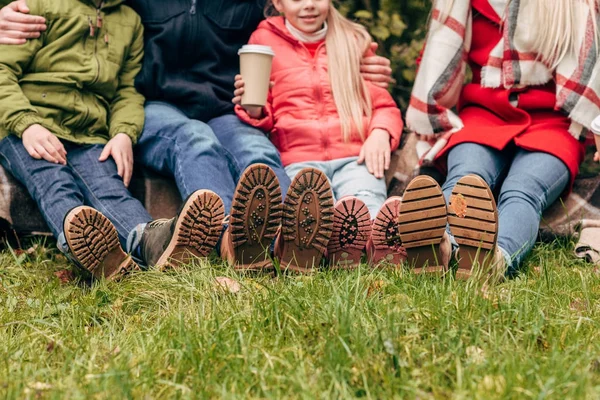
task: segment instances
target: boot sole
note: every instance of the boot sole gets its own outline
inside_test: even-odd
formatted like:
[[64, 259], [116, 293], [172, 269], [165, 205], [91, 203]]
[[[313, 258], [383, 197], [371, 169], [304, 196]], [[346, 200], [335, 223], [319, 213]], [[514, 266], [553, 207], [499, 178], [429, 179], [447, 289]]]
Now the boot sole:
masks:
[[222, 230], [222, 222], [224, 215], [224, 207], [221, 198], [211, 190], [199, 190], [191, 194], [184, 204], [178, 216], [173, 234], [170, 241], [165, 250], [155, 265], [159, 270], [191, 262], [195, 259], [207, 256], [216, 246]]
[[117, 231], [113, 224], [101, 212], [86, 206], [81, 206], [70, 211], [66, 216], [64, 222], [64, 232], [66, 240], [72, 254], [79, 266], [91, 273], [93, 277], [99, 279], [104, 278], [110, 280], [120, 279], [135, 270], [140, 270], [139, 266], [133, 261], [131, 257], [122, 250]]
[[238, 270], [266, 270], [274, 267], [270, 255], [270, 247], [276, 235], [282, 220], [282, 196], [280, 186], [277, 177], [271, 168], [263, 164], [254, 164], [246, 170], [239, 181], [234, 195], [230, 217], [230, 229], [234, 252], [234, 268]]
[[283, 209], [282, 231], [284, 242], [284, 248], [280, 258], [281, 269], [296, 272], [308, 273], [318, 267], [323, 257], [332, 234], [333, 226], [333, 196], [330, 184], [326, 176], [319, 170], [312, 168], [305, 168], [298, 173], [292, 182], [285, 198]]
[[347, 269], [357, 267], [360, 263], [363, 251], [371, 234], [371, 223], [369, 211], [364, 203], [360, 200], [356, 198], [341, 199], [334, 207], [333, 224], [333, 229], [331, 238], [328, 245], [328, 255], [330, 262], [330, 268], [335, 269]]
[[398, 218], [401, 201], [397, 196], [386, 200], [373, 222], [372, 226], [371, 237], [374, 250], [370, 262], [373, 264], [384, 262], [399, 265], [406, 260], [406, 252], [399, 234], [399, 227]]
[[400, 226], [400, 237], [407, 252], [407, 263], [415, 273], [445, 273], [446, 267], [442, 265], [442, 255], [440, 251], [440, 246], [447, 224], [447, 212], [446, 203], [441, 188], [434, 179], [428, 176], [416, 176], [408, 185], [403, 196], [398, 219]]
[[468, 279], [473, 273], [473, 268], [482, 265], [493, 258], [493, 251], [497, 240], [498, 214], [493, 194], [486, 182], [477, 175], [467, 175], [459, 180], [453, 189], [449, 209], [448, 220], [452, 234], [459, 245], [459, 255], [458, 268], [456, 274], [456, 279]]

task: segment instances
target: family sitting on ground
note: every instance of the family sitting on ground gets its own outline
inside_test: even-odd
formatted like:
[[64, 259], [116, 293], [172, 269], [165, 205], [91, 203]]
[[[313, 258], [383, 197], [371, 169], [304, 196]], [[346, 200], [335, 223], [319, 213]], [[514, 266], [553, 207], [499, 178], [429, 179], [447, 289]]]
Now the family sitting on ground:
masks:
[[[330, 0], [197, 1], [119, 0], [21, 0], [0, 2], [0, 114], [0, 164], [25, 186], [38, 205], [61, 250], [72, 261], [98, 278], [118, 278], [142, 267], [170, 268], [216, 251], [236, 269], [270, 270], [277, 259], [282, 270], [308, 272], [327, 262], [332, 269], [357, 267], [365, 252], [367, 264], [406, 265], [417, 273], [445, 273], [456, 268], [456, 278], [467, 278], [477, 272], [494, 281], [515, 274], [535, 243], [543, 210], [569, 191], [584, 156], [584, 140], [594, 118], [600, 114], [600, 79], [597, 75], [597, 1], [543, 0], [435, 0], [430, 27], [406, 117], [407, 127], [421, 138], [417, 148], [422, 162], [435, 165], [448, 174], [442, 188], [429, 176], [418, 176], [409, 183], [403, 197], [388, 197], [384, 176], [403, 129], [401, 114], [387, 88], [392, 73], [387, 59], [377, 56], [367, 29], [343, 17]], [[177, 217], [155, 221], [128, 190], [134, 162], [174, 179], [184, 203]], [[239, 73], [239, 50], [246, 44], [268, 46], [274, 53], [266, 105], [241, 105], [247, 84]], [[466, 66], [471, 68], [473, 79], [464, 86]]]

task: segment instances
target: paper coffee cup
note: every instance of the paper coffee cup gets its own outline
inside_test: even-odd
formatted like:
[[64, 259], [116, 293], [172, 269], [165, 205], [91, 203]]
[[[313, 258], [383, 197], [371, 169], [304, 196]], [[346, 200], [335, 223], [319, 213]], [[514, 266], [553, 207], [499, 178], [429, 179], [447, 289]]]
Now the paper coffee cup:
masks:
[[241, 106], [249, 106], [262, 107], [266, 105], [269, 88], [272, 62], [272, 60], [275, 55], [270, 46], [256, 45], [244, 45], [238, 52], [240, 59], [240, 72], [244, 81], [244, 93], [241, 100]]
[[600, 152], [600, 115], [593, 120], [591, 125], [591, 129], [594, 135], [595, 142], [597, 151]]

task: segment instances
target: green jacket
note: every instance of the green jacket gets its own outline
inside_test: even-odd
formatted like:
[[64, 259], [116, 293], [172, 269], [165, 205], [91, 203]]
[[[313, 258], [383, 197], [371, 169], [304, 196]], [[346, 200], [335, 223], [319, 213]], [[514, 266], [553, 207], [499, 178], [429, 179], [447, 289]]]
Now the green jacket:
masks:
[[143, 52], [143, 29], [139, 16], [130, 8], [122, 4], [124, 0], [105, 0], [100, 7], [95, 0], [26, 0], [32, 14], [46, 17], [48, 28], [39, 39], [29, 40], [25, 45], [0, 45], [0, 139], [11, 133], [21, 137], [23, 131], [33, 124], [40, 124], [62, 139], [81, 144], [103, 144], [119, 133], [126, 133], [135, 143], [143, 127], [144, 119], [144, 98], [135, 90], [134, 80], [141, 67]]

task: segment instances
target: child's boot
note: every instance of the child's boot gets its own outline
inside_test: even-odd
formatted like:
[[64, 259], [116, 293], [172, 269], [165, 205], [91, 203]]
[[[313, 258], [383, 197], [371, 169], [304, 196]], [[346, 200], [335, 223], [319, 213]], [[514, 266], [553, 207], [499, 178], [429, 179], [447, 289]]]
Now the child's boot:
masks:
[[235, 269], [244, 270], [270, 270], [273, 266], [270, 254], [270, 248], [280, 226], [282, 215], [282, 197], [279, 182], [275, 174], [271, 168], [263, 164], [254, 164], [246, 169], [240, 179], [235, 191], [228, 225], [221, 242], [221, 256], [229, 262]]
[[148, 266], [153, 266], [162, 269], [188, 263], [197, 258], [207, 256], [214, 248], [221, 234], [224, 214], [223, 202], [219, 196], [210, 190], [198, 190], [190, 195], [183, 205], [177, 217], [169, 219], [158, 219], [147, 224], [142, 235], [140, 246], [140, 253], [142, 258]]
[[360, 264], [361, 258], [371, 234], [371, 223], [369, 211], [364, 202], [353, 196], [346, 197], [337, 201], [334, 208], [333, 231], [327, 249], [330, 267], [333, 269], [348, 269], [357, 267]]
[[495, 201], [492, 192], [487, 184], [481, 177], [474, 175], [468, 175], [461, 178], [454, 187], [448, 209], [448, 220], [452, 234], [459, 246], [458, 253], [459, 257], [456, 279], [466, 279], [472, 276], [476, 269], [481, 269], [481, 275], [487, 277], [491, 271], [495, 268], [496, 248], [498, 221], [498, 215]]
[[377, 215], [372, 224], [371, 233], [371, 237], [367, 244], [367, 252], [369, 263], [375, 265], [381, 262], [386, 262], [398, 266], [402, 264], [406, 258], [406, 251], [400, 238], [400, 226], [398, 218], [398, 214], [401, 201], [399, 196], [393, 196], [386, 200]]
[[444, 274], [447, 270], [451, 252], [451, 244], [446, 230], [447, 224], [447, 212], [446, 203], [441, 188], [433, 178], [422, 175], [414, 178], [407, 186], [401, 202], [398, 220], [401, 225], [400, 230], [400, 237], [407, 252], [407, 264], [416, 273], [425, 273]]
[[66, 215], [63, 224], [64, 234], [69, 250], [68, 258], [72, 259], [76, 264], [90, 273], [97, 279], [105, 278], [111, 280], [118, 279], [139, 268], [129, 255], [125, 253], [121, 247], [117, 231], [112, 223], [100, 212], [90, 207], [81, 206], [73, 209]]
[[296, 272], [312, 272], [314, 268], [318, 268], [325, 253], [332, 234], [333, 224], [333, 195], [330, 184], [325, 174], [315, 168], [304, 168], [294, 178], [289, 188], [284, 202], [282, 226], [282, 233], [278, 235], [275, 247], [276, 254], [280, 261], [280, 266], [282, 271], [288, 270]]

